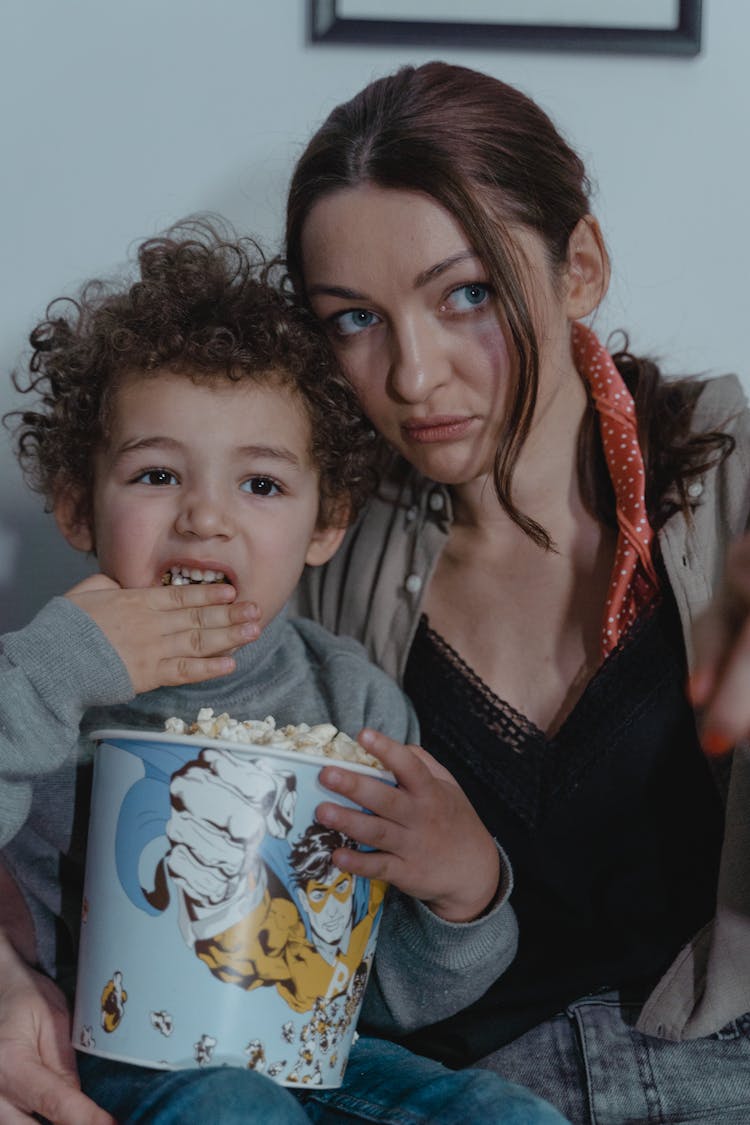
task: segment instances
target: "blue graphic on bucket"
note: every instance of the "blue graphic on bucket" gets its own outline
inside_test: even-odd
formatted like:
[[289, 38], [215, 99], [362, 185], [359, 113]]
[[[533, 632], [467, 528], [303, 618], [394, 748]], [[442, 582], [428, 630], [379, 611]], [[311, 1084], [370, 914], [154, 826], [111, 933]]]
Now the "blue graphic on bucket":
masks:
[[317, 780], [322, 761], [290, 752], [169, 735], [99, 731], [95, 763], [73, 1037], [74, 1046], [88, 1052], [159, 1068], [235, 1065], [255, 1068], [286, 1085], [340, 1086], [375, 948], [385, 886], [336, 869], [332, 852], [351, 841], [315, 822], [314, 809], [328, 795]]

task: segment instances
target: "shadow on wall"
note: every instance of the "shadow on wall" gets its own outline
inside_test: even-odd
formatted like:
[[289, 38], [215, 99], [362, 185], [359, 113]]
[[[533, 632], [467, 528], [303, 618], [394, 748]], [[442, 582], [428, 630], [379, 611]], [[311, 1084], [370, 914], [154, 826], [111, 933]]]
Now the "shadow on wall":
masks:
[[70, 549], [58, 533], [52, 516], [29, 504], [9, 511], [0, 507], [0, 633], [15, 630], [28, 623], [37, 611], [52, 597], [63, 593], [96, 569], [96, 561]]

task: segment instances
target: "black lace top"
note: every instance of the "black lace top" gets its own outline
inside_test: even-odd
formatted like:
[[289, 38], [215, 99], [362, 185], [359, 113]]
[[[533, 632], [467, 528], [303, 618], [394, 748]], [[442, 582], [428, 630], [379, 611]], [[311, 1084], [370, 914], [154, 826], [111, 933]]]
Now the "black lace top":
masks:
[[685, 698], [685, 657], [677, 610], [669, 593], [655, 609], [637, 621], [598, 670], [559, 731], [550, 738], [488, 688], [422, 618], [410, 655], [405, 682], [422, 726], [422, 744], [454, 774], [487, 826], [509, 855], [516, 879], [512, 899], [521, 933], [515, 962], [481, 1000], [457, 1016], [407, 1038], [408, 1046], [457, 1066], [468, 1063], [504, 1044], [585, 994], [615, 986], [644, 995], [686, 941], [712, 916], [723, 822], [722, 804], [698, 745], [693, 716]]

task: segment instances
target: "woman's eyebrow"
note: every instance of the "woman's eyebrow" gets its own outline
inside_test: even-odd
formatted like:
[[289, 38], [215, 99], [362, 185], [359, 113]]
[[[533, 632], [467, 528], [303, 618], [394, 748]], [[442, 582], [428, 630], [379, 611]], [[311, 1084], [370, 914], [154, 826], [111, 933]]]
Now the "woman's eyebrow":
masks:
[[308, 297], [318, 295], [324, 295], [336, 297], [346, 300], [367, 300], [366, 294], [345, 287], [322, 284], [317, 284], [307, 287], [306, 292]]
[[[419, 289], [441, 274], [455, 265], [468, 260], [478, 260], [478, 255], [472, 250], [468, 248], [452, 255], [419, 272], [414, 279], [413, 288]], [[347, 287], [319, 283], [311, 285], [306, 289], [308, 297], [323, 295], [335, 297], [345, 300], [358, 301], [369, 301], [367, 294]]]
[[478, 260], [478, 256], [472, 249], [468, 248], [448, 257], [419, 273], [416, 277], [414, 283], [414, 288], [421, 288], [434, 278], [445, 272], [455, 265], [468, 260]]

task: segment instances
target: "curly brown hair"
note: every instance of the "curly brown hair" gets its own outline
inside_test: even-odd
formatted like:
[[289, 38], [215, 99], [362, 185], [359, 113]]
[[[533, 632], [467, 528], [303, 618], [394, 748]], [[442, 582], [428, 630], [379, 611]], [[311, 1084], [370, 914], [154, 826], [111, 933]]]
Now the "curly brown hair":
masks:
[[9, 412], [2, 421], [14, 426], [16, 452], [27, 482], [52, 505], [57, 495], [66, 491], [80, 497], [78, 516], [90, 523], [94, 454], [107, 437], [114, 394], [123, 375], [139, 371], [156, 376], [160, 370], [177, 371], [196, 381], [211, 379], [273, 381], [299, 395], [311, 422], [311, 456], [320, 476], [320, 526], [344, 525], [355, 515], [377, 482], [373, 459], [378, 445], [316, 319], [274, 283], [279, 263], [266, 260], [255, 241], [234, 238], [224, 222], [200, 217], [182, 222], [137, 247], [137, 276], [109, 284], [96, 279], [84, 285], [76, 299], [58, 298], [48, 306], [45, 318], [29, 334], [32, 351], [25, 377], [12, 373], [16, 390], [37, 395], [36, 409]]

